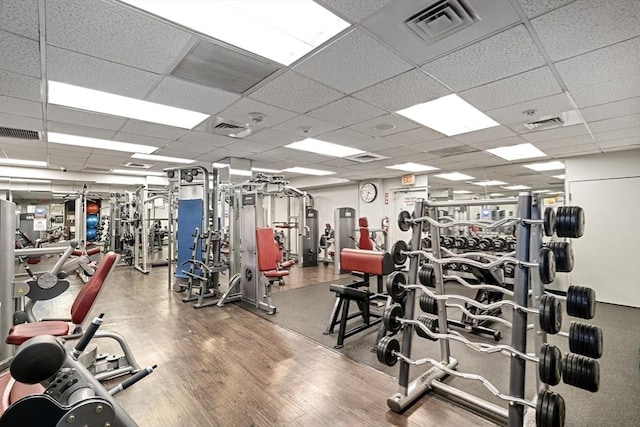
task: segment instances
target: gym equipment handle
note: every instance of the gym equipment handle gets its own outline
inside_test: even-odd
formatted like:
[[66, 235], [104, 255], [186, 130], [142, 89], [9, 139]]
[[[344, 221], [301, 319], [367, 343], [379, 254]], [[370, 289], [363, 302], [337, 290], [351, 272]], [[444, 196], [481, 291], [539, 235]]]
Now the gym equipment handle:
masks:
[[157, 363], [156, 365], [150, 366], [141, 370], [131, 377], [125, 380], [110, 390], [109, 389], [109, 394], [112, 396], [118, 393], [131, 386], [151, 373], [157, 368]]
[[77, 360], [78, 356], [85, 350], [88, 344], [95, 334], [102, 323], [104, 315], [104, 313], [100, 313], [98, 317], [94, 318], [93, 320], [74, 348], [73, 351], [72, 357]]

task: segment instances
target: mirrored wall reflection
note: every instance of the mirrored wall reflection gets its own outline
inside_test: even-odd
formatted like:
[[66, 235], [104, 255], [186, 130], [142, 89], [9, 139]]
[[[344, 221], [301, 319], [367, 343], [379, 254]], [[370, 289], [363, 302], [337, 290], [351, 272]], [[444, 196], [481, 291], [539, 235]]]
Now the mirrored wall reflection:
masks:
[[224, 183], [237, 184], [251, 179], [252, 175], [252, 161], [247, 159], [228, 157], [212, 164], [214, 168], [218, 169], [219, 182]]

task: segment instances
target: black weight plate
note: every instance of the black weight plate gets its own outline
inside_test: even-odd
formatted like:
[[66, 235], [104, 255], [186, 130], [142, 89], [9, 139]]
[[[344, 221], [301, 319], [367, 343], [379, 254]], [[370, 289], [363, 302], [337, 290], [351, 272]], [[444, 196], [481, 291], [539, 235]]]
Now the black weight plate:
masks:
[[388, 366], [394, 366], [397, 361], [397, 356], [392, 352], [399, 352], [400, 348], [399, 340], [386, 336], [380, 339], [376, 347], [376, 354], [378, 361]]
[[494, 250], [499, 252], [504, 251], [504, 250], [506, 247], [506, 240], [503, 238], [500, 237], [495, 239], [494, 238], [493, 245]]
[[588, 325], [587, 330], [587, 339], [585, 343], [586, 347], [585, 355], [589, 357], [597, 359], [602, 357], [603, 347], [603, 335], [602, 331], [599, 327], [592, 325]]
[[429, 237], [425, 237], [421, 239], [421, 250], [426, 250], [431, 248], [431, 240]]
[[[424, 315], [420, 315], [416, 320], [422, 324], [433, 333], [438, 333], [438, 319], [428, 316]], [[427, 332], [423, 331], [417, 324], [414, 328], [418, 336], [428, 339], [432, 341], [437, 341], [437, 338], [430, 336]]]
[[596, 392], [599, 390], [600, 378], [600, 369], [599, 364], [596, 360], [592, 359], [588, 359], [588, 371], [587, 369], [588, 386], [587, 390], [592, 392]]
[[412, 217], [411, 216], [408, 211], [403, 210], [399, 214], [397, 219], [398, 225], [401, 231], [407, 231], [410, 229], [411, 225], [410, 221]]
[[555, 211], [550, 207], [546, 207], [544, 215], [544, 232], [545, 236], [549, 237], [553, 235], [555, 229], [556, 215]]
[[555, 386], [560, 383], [562, 371], [562, 355], [560, 350], [557, 346], [545, 343], [542, 347], [540, 352], [539, 371], [540, 379], [545, 383]]
[[569, 350], [573, 353], [577, 353], [577, 351], [579, 344], [579, 340], [578, 333], [577, 329], [579, 325], [579, 322], [573, 321], [571, 321], [569, 331], [568, 344], [569, 342]]
[[591, 288], [585, 287], [585, 298], [586, 302], [584, 303], [585, 307], [584, 317], [583, 318], [587, 319], [591, 319], [595, 316], [596, 302], [596, 296], [595, 291]]
[[491, 251], [493, 248], [493, 243], [492, 239], [484, 237], [480, 239], [478, 246], [480, 250], [485, 251]]
[[558, 300], [552, 296], [548, 295], [543, 295], [540, 302], [540, 309], [539, 316], [541, 329], [545, 332], [551, 334], [555, 334], [560, 331], [562, 318], [560, 313], [562, 313], [560, 304]]
[[577, 305], [577, 297], [579, 292], [580, 286], [570, 285], [567, 290], [566, 311], [569, 316], [578, 317], [579, 308]]
[[432, 264], [425, 263], [421, 267], [418, 273], [418, 278], [420, 282], [423, 286], [434, 288], [436, 283], [435, 277], [434, 268]]
[[571, 235], [568, 237], [576, 238], [580, 238], [584, 233], [584, 224], [585, 220], [583, 208], [576, 206], [572, 206], [570, 212], [570, 219], [571, 229], [570, 227]]
[[420, 296], [419, 303], [421, 310], [426, 313], [433, 314], [438, 314], [438, 307], [437, 300], [429, 295], [425, 293]]
[[538, 398], [536, 404], [536, 426], [538, 427], [547, 426], [547, 416], [550, 397], [552, 392], [544, 390], [538, 394]]
[[543, 284], [547, 284], [552, 283], [555, 278], [556, 269], [555, 262], [555, 257], [552, 251], [547, 247], [542, 247], [540, 251], [538, 259], [539, 259], [539, 271], [540, 279]]
[[563, 427], [565, 423], [566, 406], [564, 400], [560, 394], [554, 393], [553, 397], [550, 400], [548, 410], [551, 414], [550, 425], [552, 427]]
[[557, 208], [556, 215], [555, 232], [558, 237], [569, 237], [566, 235], [570, 233], [567, 231], [568, 225], [567, 227], [566, 213], [567, 207], [562, 206]]
[[398, 240], [400, 241], [395, 242], [392, 248], [391, 253], [393, 261], [395, 265], [403, 265], [406, 261], [408, 255], [401, 253], [404, 251], [408, 251], [408, 246], [406, 242], [402, 240]]
[[393, 271], [387, 278], [386, 288], [388, 295], [392, 298], [394, 302], [402, 302], [405, 296], [406, 289], [399, 284], [405, 284], [407, 283], [405, 275], [399, 271]]
[[394, 303], [389, 306], [384, 310], [382, 319], [384, 325], [387, 330], [393, 333], [397, 332], [401, 329], [402, 325], [398, 318], [402, 318], [404, 314], [401, 304]]

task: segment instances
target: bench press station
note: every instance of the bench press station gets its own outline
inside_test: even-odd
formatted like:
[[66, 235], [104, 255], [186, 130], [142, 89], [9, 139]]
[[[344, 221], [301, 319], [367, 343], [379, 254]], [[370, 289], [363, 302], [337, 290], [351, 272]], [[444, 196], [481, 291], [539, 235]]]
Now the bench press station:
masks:
[[[370, 312], [370, 304], [375, 300], [381, 300], [386, 301], [387, 295], [383, 293], [383, 276], [391, 273], [394, 269], [394, 264], [391, 255], [387, 252], [383, 252], [348, 248], [342, 250], [340, 256], [340, 263], [341, 269], [363, 274], [362, 280], [346, 285], [340, 285], [332, 284], [329, 290], [336, 293], [336, 300], [331, 315], [330, 322], [323, 334], [327, 335], [333, 332], [336, 325], [340, 325], [337, 341], [335, 348], [343, 347], [344, 339], [354, 335], [378, 324], [381, 320], [381, 315]], [[358, 325], [347, 331], [347, 321], [362, 315], [364, 324]], [[377, 279], [377, 292], [371, 293], [368, 288], [371, 275], [375, 275]], [[351, 301], [355, 301], [360, 310], [350, 314], [349, 310]], [[340, 320], [337, 319], [340, 313]], [[364, 287], [367, 289], [358, 289]]]

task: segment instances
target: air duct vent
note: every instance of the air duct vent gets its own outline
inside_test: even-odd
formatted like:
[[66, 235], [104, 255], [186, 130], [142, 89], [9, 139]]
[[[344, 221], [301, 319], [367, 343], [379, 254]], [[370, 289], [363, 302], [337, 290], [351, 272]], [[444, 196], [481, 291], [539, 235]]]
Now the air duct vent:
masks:
[[462, 146], [458, 146], [432, 151], [429, 152], [441, 157], [445, 157], [450, 156], [475, 152], [480, 151], [472, 147], [464, 145], [460, 145]]
[[466, 28], [480, 19], [465, 0], [440, 0], [423, 10], [408, 18], [405, 22], [410, 29], [429, 44], [434, 43]]
[[366, 152], [362, 153], [356, 155], [345, 157], [345, 159], [354, 161], [360, 163], [367, 163], [382, 160], [387, 159], [388, 157], [374, 153]]
[[228, 123], [222, 122], [224, 123], [220, 123], [213, 127], [216, 129], [231, 129], [233, 130], [244, 129], [244, 127]]
[[527, 123], [524, 123], [524, 125], [527, 129], [531, 130], [543, 127], [547, 127], [564, 126], [564, 121], [559, 117], [554, 117], [546, 119], [539, 120]]
[[21, 129], [2, 127], [0, 127], [0, 136], [10, 138], [30, 140], [40, 140], [40, 136], [39, 132], [35, 131]]
[[206, 120], [200, 125], [198, 126], [198, 130], [222, 136], [237, 138], [243, 138], [257, 132], [260, 129], [248, 125], [249, 124], [214, 116]]
[[128, 162], [123, 165], [124, 167], [133, 168], [144, 169], [148, 169], [152, 167], [152, 165], [148, 164], [138, 163]]

